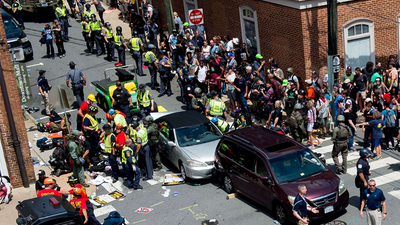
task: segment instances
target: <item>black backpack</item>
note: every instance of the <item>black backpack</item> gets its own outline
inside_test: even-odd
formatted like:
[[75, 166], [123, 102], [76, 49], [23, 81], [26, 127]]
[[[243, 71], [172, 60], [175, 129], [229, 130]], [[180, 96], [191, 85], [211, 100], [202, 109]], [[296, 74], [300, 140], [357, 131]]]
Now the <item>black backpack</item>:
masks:
[[160, 20], [159, 19], [159, 12], [157, 8], [153, 7], [153, 13], [151, 19], [153, 22]]

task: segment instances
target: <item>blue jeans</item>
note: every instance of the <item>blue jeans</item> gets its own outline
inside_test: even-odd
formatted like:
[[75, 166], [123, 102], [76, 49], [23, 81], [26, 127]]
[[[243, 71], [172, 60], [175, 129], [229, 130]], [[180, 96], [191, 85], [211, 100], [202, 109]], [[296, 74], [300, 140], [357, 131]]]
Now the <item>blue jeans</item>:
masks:
[[175, 72], [177, 68], [178, 62], [183, 60], [182, 56], [178, 54], [177, 50], [175, 48], [172, 52], [173, 69]]
[[118, 179], [118, 174], [119, 170], [117, 162], [117, 156], [115, 155], [110, 154], [109, 157], [109, 161], [111, 168], [112, 172], [112, 176], [114, 179]]
[[244, 114], [247, 114], [248, 112], [248, 107], [246, 98], [243, 97], [245, 96], [241, 96], [238, 92], [237, 97], [237, 98], [241, 108], [241, 112]]
[[349, 144], [348, 142], [349, 149], [353, 149], [354, 148], [353, 143], [354, 139], [354, 135], [355, 131], [353, 127], [350, 127], [350, 129], [352, 133], [352, 137], [350, 138], [349, 139]]
[[182, 80], [178, 78], [178, 79], [177, 81], [180, 87], [181, 91], [181, 100], [183, 104], [186, 104], [185, 93], [185, 88], [184, 90], [185, 84], [186, 83]]
[[221, 81], [221, 95], [224, 94], [226, 94], [226, 82], [225, 81]]

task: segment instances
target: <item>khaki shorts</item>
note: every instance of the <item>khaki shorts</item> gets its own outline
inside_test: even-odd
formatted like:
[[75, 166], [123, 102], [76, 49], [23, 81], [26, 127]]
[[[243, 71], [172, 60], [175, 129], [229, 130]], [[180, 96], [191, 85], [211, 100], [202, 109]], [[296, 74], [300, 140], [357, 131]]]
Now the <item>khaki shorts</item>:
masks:
[[123, 3], [121, 4], [120, 5], [120, 9], [121, 13], [128, 13], [128, 4], [127, 3]]
[[[305, 225], [307, 224], [303, 223], [300, 219], [297, 223], [297, 225]], [[308, 218], [306, 217], [305, 217], [306, 220]], [[304, 219], [304, 218], [303, 218], [303, 219]]]
[[329, 122], [328, 117], [324, 118], [318, 118], [318, 121], [320, 125], [320, 128], [329, 127]]
[[361, 96], [362, 100], [365, 100], [366, 98], [366, 91], [361, 91]]

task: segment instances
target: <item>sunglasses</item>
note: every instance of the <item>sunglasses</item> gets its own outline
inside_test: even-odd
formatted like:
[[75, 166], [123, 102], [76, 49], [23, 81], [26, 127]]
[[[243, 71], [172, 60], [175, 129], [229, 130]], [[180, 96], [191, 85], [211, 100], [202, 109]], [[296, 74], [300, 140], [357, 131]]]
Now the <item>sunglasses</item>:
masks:
[[377, 185], [368, 185], [371, 187], [375, 187]]

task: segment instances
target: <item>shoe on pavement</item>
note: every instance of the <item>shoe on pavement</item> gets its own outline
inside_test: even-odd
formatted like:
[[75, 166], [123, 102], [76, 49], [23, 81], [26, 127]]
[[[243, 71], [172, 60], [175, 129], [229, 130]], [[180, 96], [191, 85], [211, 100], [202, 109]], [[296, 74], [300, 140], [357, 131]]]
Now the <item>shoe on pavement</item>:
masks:
[[144, 188], [140, 185], [136, 185], [138, 186], [133, 186], [134, 190], [136, 190], [140, 189], [140, 190]]
[[339, 175], [341, 175], [341, 170], [337, 169], [335, 173]]
[[84, 187], [89, 187], [91, 186], [85, 183], [81, 185]]
[[146, 177], [142, 179], [143, 181], [152, 180], [154, 178], [148, 178]]
[[113, 183], [115, 183], [119, 180], [117, 178], [113, 178], [112, 184]]
[[165, 94], [159, 94], [158, 97], [161, 97]]

